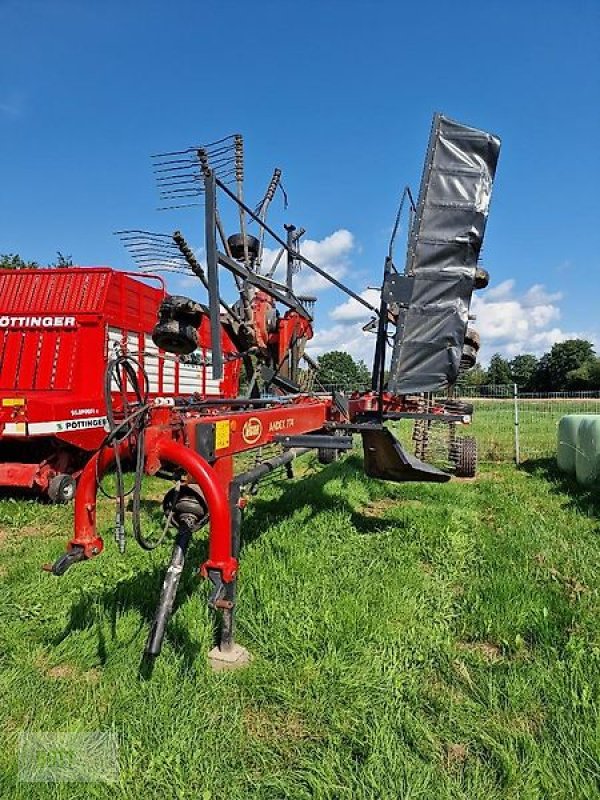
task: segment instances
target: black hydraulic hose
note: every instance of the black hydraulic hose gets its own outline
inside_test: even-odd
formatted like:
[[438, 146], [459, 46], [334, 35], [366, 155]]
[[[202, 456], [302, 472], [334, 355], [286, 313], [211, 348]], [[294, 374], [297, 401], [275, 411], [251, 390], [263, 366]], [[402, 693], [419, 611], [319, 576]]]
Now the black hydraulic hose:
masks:
[[[139, 362], [130, 356], [122, 354], [110, 361], [105, 372], [104, 389], [109, 433], [105, 441], [105, 446], [113, 444], [115, 451], [116, 495], [117, 506], [116, 519], [116, 537], [121, 553], [125, 547], [125, 496], [132, 493], [132, 518], [134, 538], [143, 549], [151, 550], [161, 544], [166, 534], [166, 529], [156, 542], [152, 542], [144, 537], [141, 526], [141, 500], [144, 460], [144, 438], [146, 414], [148, 408], [149, 380], [147, 374]], [[128, 439], [135, 439], [136, 457], [134, 484], [130, 492], [125, 492], [122, 460], [119, 451], [119, 444]], [[123, 397], [123, 412], [128, 411], [127, 386], [128, 382], [135, 396], [138, 407], [131, 414], [126, 414], [125, 419], [118, 423], [115, 419], [112, 391], [113, 379]], [[144, 384], [142, 389], [138, 376], [141, 372]], [[99, 481], [100, 490], [106, 495], [110, 496], [102, 487]], [[122, 378], [121, 369], [124, 374]]]

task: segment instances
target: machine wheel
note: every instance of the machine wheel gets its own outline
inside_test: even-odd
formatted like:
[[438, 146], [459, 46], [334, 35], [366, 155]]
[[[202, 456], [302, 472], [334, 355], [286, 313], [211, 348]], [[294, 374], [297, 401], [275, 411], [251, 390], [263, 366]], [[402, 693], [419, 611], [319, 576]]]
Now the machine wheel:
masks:
[[470, 478], [475, 477], [477, 467], [477, 443], [475, 437], [458, 437], [454, 441], [450, 455], [450, 459], [455, 467], [455, 476], [460, 477]]
[[485, 289], [489, 283], [489, 273], [484, 268], [478, 267], [475, 273], [474, 284], [474, 288], [477, 290]]
[[75, 493], [76, 483], [72, 476], [65, 474], [59, 474], [50, 480], [48, 488], [48, 495], [52, 503], [57, 504], [66, 504], [72, 501]]
[[[318, 448], [317, 454], [319, 463], [325, 465], [333, 463], [339, 459], [340, 455], [340, 451], [336, 449], [332, 448]], [[335, 431], [333, 435], [334, 436], [339, 435]]]
[[477, 361], [477, 351], [470, 345], [466, 344], [463, 348], [460, 362], [459, 375], [473, 368]]
[[479, 332], [475, 329], [471, 327], [468, 327], [465, 334], [464, 343], [465, 345], [469, 345], [477, 351], [480, 349], [481, 340]]
[[[239, 261], [243, 261], [245, 256], [244, 251], [244, 236], [240, 233], [236, 233], [228, 237], [228, 244], [233, 258]], [[260, 250], [260, 240], [251, 235], [246, 234], [245, 239], [249, 258], [253, 259], [257, 258]]]
[[444, 408], [447, 413], [465, 415], [471, 416], [473, 414], [474, 408], [473, 404], [464, 401], [453, 399], [446, 399], [443, 404]]

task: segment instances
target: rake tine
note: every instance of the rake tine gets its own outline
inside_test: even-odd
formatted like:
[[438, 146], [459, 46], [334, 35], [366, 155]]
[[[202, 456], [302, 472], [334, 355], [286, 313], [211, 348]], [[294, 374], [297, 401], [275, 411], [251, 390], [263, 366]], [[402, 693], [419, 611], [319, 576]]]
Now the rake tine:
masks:
[[[281, 178], [281, 169], [275, 168], [272, 176], [262, 201], [261, 200], [260, 208], [258, 215], [262, 222], [266, 221], [269, 206], [274, 196], [276, 190]], [[260, 268], [264, 246], [265, 230], [261, 225], [259, 235], [260, 239], [259, 250], [257, 262], [257, 272], [260, 272]]]

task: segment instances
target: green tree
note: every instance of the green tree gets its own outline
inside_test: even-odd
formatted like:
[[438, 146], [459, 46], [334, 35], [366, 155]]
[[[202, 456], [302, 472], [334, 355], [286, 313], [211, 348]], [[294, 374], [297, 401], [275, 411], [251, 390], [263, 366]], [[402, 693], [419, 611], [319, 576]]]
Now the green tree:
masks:
[[495, 353], [491, 358], [489, 367], [487, 371], [487, 379], [489, 384], [497, 385], [512, 384], [512, 377], [509, 362], [498, 353]]
[[460, 378], [461, 385], [466, 386], [481, 386], [488, 383], [488, 375], [486, 370], [478, 363]]
[[587, 361], [580, 367], [567, 373], [567, 388], [574, 390], [592, 390], [600, 388], [600, 359], [595, 359]]
[[509, 363], [512, 381], [521, 389], [531, 389], [533, 378], [538, 367], [538, 359], [534, 356], [530, 354], [522, 354], [514, 357]]
[[73, 267], [72, 255], [65, 256], [61, 251], [57, 251], [57, 257], [55, 262], [48, 265], [48, 266], [57, 268], [66, 267]]
[[553, 345], [548, 355], [547, 363], [548, 391], [563, 391], [569, 387], [569, 374], [581, 370], [587, 363], [595, 361], [595, 355], [592, 343], [582, 339], [571, 339]]
[[17, 254], [0, 254], [0, 269], [15, 269], [36, 268], [40, 267], [38, 263], [33, 261], [26, 261]]
[[539, 392], [549, 391], [551, 382], [549, 367], [550, 361], [550, 354], [546, 353], [539, 359], [537, 367], [530, 381], [530, 390]]
[[368, 384], [370, 380], [370, 373], [363, 361], [355, 361], [349, 353], [338, 351], [332, 351], [317, 357], [318, 366], [317, 377], [320, 383], [327, 389], [332, 388], [353, 389]]

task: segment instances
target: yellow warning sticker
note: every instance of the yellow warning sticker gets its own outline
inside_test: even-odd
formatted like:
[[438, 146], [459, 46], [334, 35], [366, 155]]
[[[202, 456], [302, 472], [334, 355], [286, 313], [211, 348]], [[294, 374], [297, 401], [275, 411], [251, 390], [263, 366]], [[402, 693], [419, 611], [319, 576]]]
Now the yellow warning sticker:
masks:
[[2, 407], [10, 407], [21, 406], [25, 405], [25, 398], [2, 398]]
[[229, 421], [225, 420], [216, 422], [215, 429], [215, 450], [218, 450], [228, 448], [230, 444], [230, 425]]

